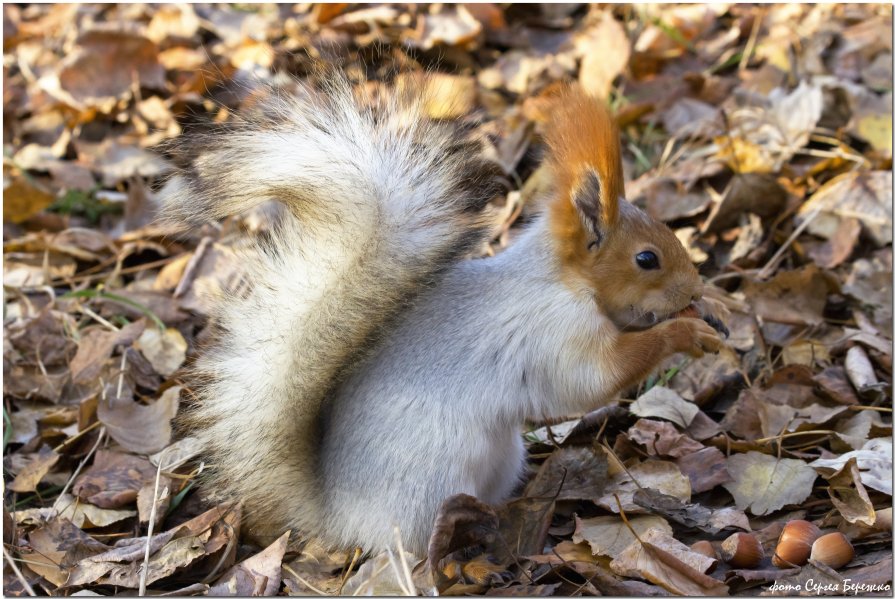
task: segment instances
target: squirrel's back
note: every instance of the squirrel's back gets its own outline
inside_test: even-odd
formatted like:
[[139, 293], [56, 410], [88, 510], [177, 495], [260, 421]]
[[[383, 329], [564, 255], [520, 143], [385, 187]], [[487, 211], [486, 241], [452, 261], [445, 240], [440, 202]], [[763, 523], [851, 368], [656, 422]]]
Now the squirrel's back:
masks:
[[212, 320], [218, 339], [197, 361], [198, 398], [182, 421], [204, 444], [210, 469], [208, 484], [220, 494], [245, 501], [250, 533], [268, 538], [289, 527], [321, 534], [320, 482], [318, 478], [319, 418], [323, 401], [420, 291], [434, 285], [442, 272], [484, 239], [486, 229], [481, 209], [500, 191], [501, 174], [496, 165], [483, 159], [480, 146], [457, 124], [427, 121], [412, 94], [373, 99], [358, 97], [344, 78], [334, 77], [323, 92], [304, 88], [299, 95], [283, 98], [272, 92], [261, 104], [258, 116], [189, 140], [200, 152], [165, 188], [166, 217], [175, 221], [196, 222], [241, 213], [267, 200], [279, 200], [288, 208], [271, 233], [258, 243], [243, 262], [245, 290], [223, 298]]

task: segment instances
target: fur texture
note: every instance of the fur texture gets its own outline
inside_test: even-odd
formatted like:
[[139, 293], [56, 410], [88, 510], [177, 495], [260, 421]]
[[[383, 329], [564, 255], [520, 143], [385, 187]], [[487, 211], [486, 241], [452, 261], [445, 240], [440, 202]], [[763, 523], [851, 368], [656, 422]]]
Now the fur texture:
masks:
[[[219, 217], [275, 197], [292, 209], [259, 258], [247, 261], [249, 294], [227, 299], [218, 318], [224, 330], [220, 343], [200, 360], [197, 371], [207, 380], [191, 420], [208, 449], [217, 487], [245, 501], [253, 534], [270, 540], [285, 528], [295, 528], [338, 545], [377, 550], [393, 545], [396, 524], [409, 551], [423, 555], [439, 504], [450, 495], [464, 492], [492, 504], [504, 500], [516, 485], [525, 462], [520, 427], [527, 420], [565, 416], [593, 409], [648, 373], [663, 358], [677, 351], [717, 351], [721, 340], [705, 322], [694, 318], [667, 319], [701, 295], [702, 285], [679, 242], [666, 227], [624, 201], [617, 134], [604, 108], [574, 89], [561, 99], [551, 138], [555, 187], [548, 207], [508, 250], [489, 260], [457, 260], [482, 235], [478, 209], [494, 193], [495, 174], [449, 126], [423, 121], [413, 103], [391, 102], [376, 113], [359, 108], [343, 83], [325, 95], [278, 106], [279, 119], [238, 129], [214, 140], [210, 150], [170, 188], [174, 218]], [[634, 257], [645, 249], [658, 252], [662, 269], [640, 272]], [[599, 135], [596, 139], [576, 140], [575, 135]]]

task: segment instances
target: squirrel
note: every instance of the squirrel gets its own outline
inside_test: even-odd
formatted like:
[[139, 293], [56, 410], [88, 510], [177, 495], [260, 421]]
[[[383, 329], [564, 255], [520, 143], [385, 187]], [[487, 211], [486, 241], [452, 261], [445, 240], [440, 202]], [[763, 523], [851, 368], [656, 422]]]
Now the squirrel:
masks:
[[545, 135], [552, 188], [542, 208], [507, 249], [490, 258], [464, 259], [493, 229], [484, 207], [501, 193], [502, 169], [484, 157], [481, 143], [455, 122], [426, 119], [421, 100], [412, 93], [360, 98], [343, 76], [285, 99], [273, 93], [256, 116], [192, 140], [203, 150], [162, 191], [169, 220], [196, 223], [242, 213], [270, 199], [285, 205], [281, 218], [243, 261], [247, 289], [224, 297], [216, 314], [217, 341], [195, 361], [199, 397], [184, 421], [205, 446], [211, 489], [244, 502], [246, 524], [253, 537], [269, 538], [290, 529], [334, 546], [378, 551], [394, 546], [396, 524], [406, 550], [424, 555], [437, 509], [448, 496], [464, 493], [492, 506], [506, 500], [523, 477], [526, 455], [521, 433], [524, 422], [590, 412], [646, 377], [663, 359], [681, 351], [697, 357], [721, 349], [720, 333], [692, 309], [703, 295], [703, 284], [685, 249], [669, 228], [625, 200], [618, 128], [606, 107], [573, 84], [560, 95]]

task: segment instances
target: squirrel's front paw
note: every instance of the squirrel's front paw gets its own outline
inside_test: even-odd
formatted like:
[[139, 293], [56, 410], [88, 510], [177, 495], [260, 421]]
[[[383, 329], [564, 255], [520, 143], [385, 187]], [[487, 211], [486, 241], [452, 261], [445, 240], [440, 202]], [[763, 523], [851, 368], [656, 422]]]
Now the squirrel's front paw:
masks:
[[718, 332], [702, 319], [684, 317], [669, 320], [661, 323], [665, 327], [674, 352], [685, 352], [696, 358], [702, 357], [706, 352], [717, 353], [721, 349], [723, 342]]

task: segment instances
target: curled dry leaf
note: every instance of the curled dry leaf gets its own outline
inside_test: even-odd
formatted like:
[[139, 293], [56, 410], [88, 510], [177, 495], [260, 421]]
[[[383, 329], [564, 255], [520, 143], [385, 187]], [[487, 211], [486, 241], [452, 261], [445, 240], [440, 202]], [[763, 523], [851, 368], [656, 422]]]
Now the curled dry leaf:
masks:
[[826, 239], [832, 239], [842, 226], [842, 218], [856, 218], [879, 247], [892, 243], [893, 178], [892, 171], [852, 171], [835, 178], [825, 184], [806, 202], [799, 208], [798, 217], [801, 221], [812, 219], [808, 225], [808, 231]]
[[630, 529], [619, 516], [602, 516], [593, 518], [581, 519], [576, 517], [576, 524], [573, 541], [577, 543], [586, 542], [589, 546], [594, 555], [601, 555], [617, 558], [635, 539], [630, 527], [641, 537], [650, 529], [657, 528], [671, 536], [672, 528], [664, 518], [654, 515], [630, 516], [628, 522]]
[[734, 497], [738, 510], [748, 510], [755, 515], [769, 514], [788, 505], [801, 503], [811, 494], [813, 483], [817, 476], [816, 472], [802, 460], [792, 459], [781, 459], [761, 453], [751, 451], [744, 454], [731, 455], [728, 459], [728, 468], [733, 480], [723, 485]]
[[610, 563], [611, 570], [623, 576], [633, 576], [643, 578], [679, 595], [702, 596], [727, 595], [727, 585], [703, 573], [717, 561], [691, 550], [668, 534], [655, 527], [646, 532], [639, 540], [635, 540], [625, 549], [621, 555]]
[[627, 432], [629, 438], [645, 447], [649, 455], [654, 456], [673, 457], [677, 458], [698, 452], [705, 448], [702, 444], [678, 432], [673, 425], [667, 422], [663, 422], [642, 418], [635, 423]]
[[22, 524], [38, 524], [56, 517], [69, 519], [78, 528], [103, 527], [136, 515], [136, 511], [128, 510], [119, 510], [103, 509], [82, 501], [70, 494], [64, 494], [57, 499], [55, 507], [35, 508], [16, 511], [12, 514], [16, 522]]
[[583, 38], [576, 41], [582, 55], [578, 79], [583, 89], [594, 97], [607, 98], [615, 78], [625, 70], [630, 56], [631, 45], [624, 27], [608, 11], [603, 13], [596, 26], [592, 27]]
[[630, 405], [630, 411], [634, 414], [643, 418], [654, 417], [665, 419], [685, 428], [692, 422], [699, 410], [697, 406], [685, 400], [676, 392], [666, 387], [656, 385], [646, 392]]
[[831, 471], [836, 472], [841, 471], [850, 459], [855, 459], [860, 475], [861, 484], [892, 496], [892, 437], [868, 440], [861, 449], [845, 453], [835, 458], [824, 458], [810, 462], [810, 466], [822, 473]]
[[597, 505], [618, 514], [619, 509], [616, 496], [621, 503], [624, 510], [629, 513], [641, 513], [646, 511], [634, 502], [634, 493], [641, 489], [653, 489], [665, 495], [669, 495], [685, 502], [690, 502], [691, 492], [689, 480], [674, 463], [666, 461], [648, 460], [628, 467], [626, 471], [621, 471], [611, 477], [601, 497], [596, 501]]
[[604, 451], [595, 451], [585, 447], [561, 448], [552, 453], [539, 470], [537, 475], [526, 488], [525, 495], [531, 497], [555, 497], [559, 500], [590, 500], [601, 495], [606, 484], [608, 465]]
[[823, 310], [829, 293], [834, 285], [814, 264], [800, 269], [781, 272], [769, 281], [765, 282], [746, 281], [743, 290], [750, 303], [755, 314], [766, 321], [798, 325], [819, 325], [823, 323]]
[[117, 102], [128, 94], [136, 81], [140, 86], [159, 89], [165, 86], [164, 70], [158, 61], [158, 49], [154, 43], [141, 35], [123, 30], [97, 29], [85, 33], [78, 37], [74, 51], [65, 60], [59, 75], [59, 86], [82, 106], [94, 106], [103, 112], [110, 112]]
[[876, 522], [876, 512], [861, 481], [856, 458], [850, 458], [839, 472], [832, 475], [821, 475], [829, 481], [829, 487], [828, 492], [832, 502], [846, 521], [853, 524], [857, 522], [870, 526]]
[[267, 548], [235, 566], [221, 577], [208, 591], [208, 596], [270, 596], [276, 594], [280, 586], [282, 561], [285, 554], [290, 532], [287, 531]]
[[180, 387], [174, 386], [166, 390], [159, 399], [146, 406], [129, 399], [100, 401], [97, 411], [98, 418], [105, 426], [112, 438], [127, 449], [136, 453], [149, 454], [159, 451], [170, 443], [171, 435], [171, 421], [178, 411]]
[[71, 491], [78, 497], [100, 507], [107, 508], [116, 508], [133, 503], [142, 487], [155, 479], [156, 469], [144, 458], [110, 450], [97, 450], [93, 464], [77, 477]]
[[6, 486], [10, 490], [19, 493], [24, 493], [36, 491], [38, 485], [43, 478], [56, 463], [59, 459], [60, 455], [50, 448], [42, 445], [38, 453], [32, 455], [29, 461], [17, 474], [15, 478]]
[[686, 527], [699, 529], [712, 534], [716, 534], [722, 530], [729, 528], [736, 528], [744, 530], [750, 530], [748, 519], [743, 512], [732, 508], [711, 509], [696, 503], [688, 503], [676, 497], [664, 494], [653, 489], [639, 489], [633, 493], [633, 502], [652, 513], [661, 514], [674, 521]]
[[158, 373], [166, 377], [171, 376], [182, 365], [186, 358], [187, 343], [180, 331], [173, 328], [168, 328], [162, 331], [155, 327], [148, 327], [140, 336], [134, 345], [152, 365]]

